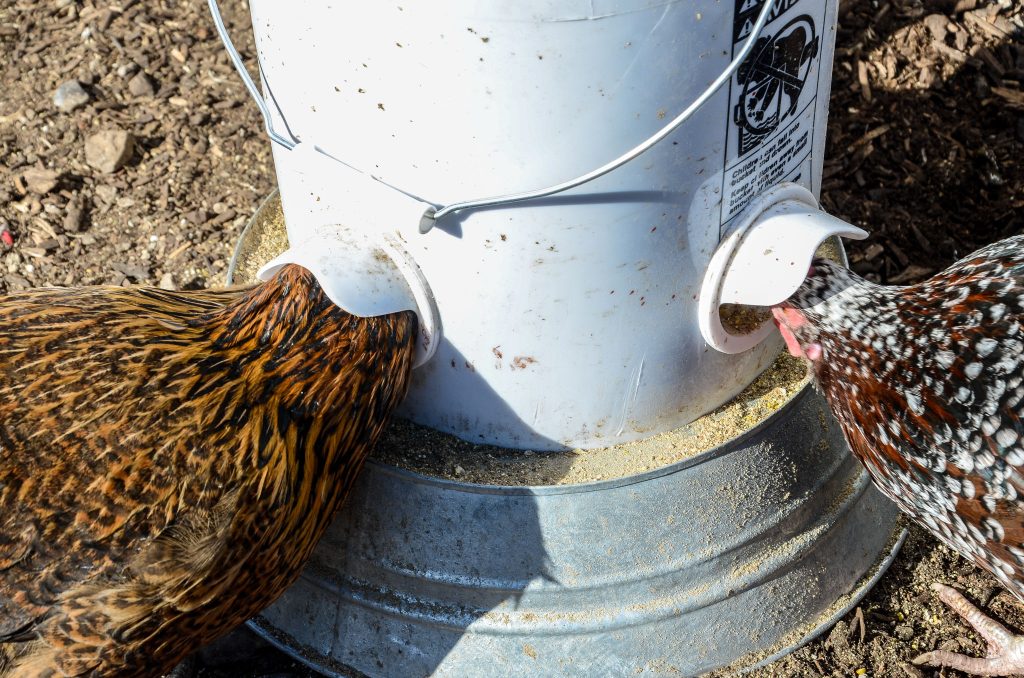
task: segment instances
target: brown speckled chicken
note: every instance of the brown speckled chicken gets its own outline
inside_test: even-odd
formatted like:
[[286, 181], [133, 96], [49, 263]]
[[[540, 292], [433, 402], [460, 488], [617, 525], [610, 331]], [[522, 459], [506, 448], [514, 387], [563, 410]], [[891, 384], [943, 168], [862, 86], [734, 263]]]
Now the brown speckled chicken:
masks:
[[[792, 298], [773, 311], [790, 351], [810, 359], [815, 377], [843, 429], [852, 451], [863, 463], [878, 487], [939, 539], [990, 572], [1018, 598], [1024, 600], [1024, 258], [1024, 236], [1017, 236], [979, 250], [926, 282], [906, 287], [886, 287], [872, 284], [833, 263], [816, 259], [807, 280]], [[1024, 672], [1024, 639], [984, 615], [953, 589], [936, 583], [939, 596], [978, 629], [989, 643], [989, 657], [971, 658], [944, 651], [929, 652], [915, 661], [952, 667], [981, 675], [1006, 675]]]
[[271, 281], [253, 288], [211, 292], [173, 292], [150, 288], [39, 289], [0, 297], [0, 677], [71, 676], [153, 676], [173, 666], [194, 648], [219, 636], [268, 605], [295, 579], [407, 387], [414, 351], [415, 315], [405, 312], [377, 318], [355, 318], [332, 304], [306, 270], [288, 265]]

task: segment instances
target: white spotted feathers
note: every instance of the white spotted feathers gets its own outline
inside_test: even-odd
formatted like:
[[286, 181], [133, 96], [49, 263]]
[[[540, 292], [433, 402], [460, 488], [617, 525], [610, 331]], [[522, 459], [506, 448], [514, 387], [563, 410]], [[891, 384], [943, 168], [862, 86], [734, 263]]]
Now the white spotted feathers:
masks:
[[875, 285], [829, 261], [816, 261], [808, 279], [784, 306], [797, 310], [807, 321], [792, 330], [802, 346], [818, 343], [823, 351], [813, 365], [817, 379], [851, 446], [881, 490], [946, 543], [994, 573], [1011, 590], [1024, 601], [1024, 327], [1024, 236], [1016, 236], [977, 251], [926, 282], [902, 288]]

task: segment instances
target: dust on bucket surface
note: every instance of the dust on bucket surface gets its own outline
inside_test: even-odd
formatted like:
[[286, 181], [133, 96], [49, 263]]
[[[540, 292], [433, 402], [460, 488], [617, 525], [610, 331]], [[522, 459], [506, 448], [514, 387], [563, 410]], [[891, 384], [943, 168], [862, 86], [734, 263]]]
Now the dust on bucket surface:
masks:
[[[330, 675], [346, 675], [350, 667], [371, 675], [507, 675], [526, 670], [542, 675], [623, 674], [639, 670], [693, 675], [729, 664], [735, 670], [767, 663], [827, 628], [862, 597], [887, 566], [898, 545], [894, 508], [870, 487], [816, 394], [807, 392], [804, 364], [786, 357], [724, 410], [704, 419], [706, 438], [691, 435], [702, 425], [610, 449], [535, 453], [473, 444], [402, 421], [383, 440], [345, 510], [331, 528], [297, 585], [253, 624], [258, 631], [290, 653]], [[231, 268], [235, 281], [245, 282], [262, 262], [287, 245], [279, 203], [269, 199], [246, 229]], [[432, 478], [397, 467], [434, 473]]]

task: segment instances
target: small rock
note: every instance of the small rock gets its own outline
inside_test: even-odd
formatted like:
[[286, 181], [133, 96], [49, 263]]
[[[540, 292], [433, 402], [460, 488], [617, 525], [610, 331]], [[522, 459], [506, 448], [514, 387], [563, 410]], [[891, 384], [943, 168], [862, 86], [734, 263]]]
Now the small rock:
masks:
[[60, 110], [64, 112], [70, 112], [79, 107], [86, 104], [90, 100], [90, 96], [84, 89], [78, 80], [70, 80], [61, 84], [54, 93], [53, 100], [54, 105]]
[[169, 272], [164, 273], [159, 282], [159, 288], [172, 291], [177, 289], [173, 278], [173, 274]]
[[143, 265], [133, 263], [111, 262], [109, 268], [119, 272], [139, 283], [144, 283], [149, 277], [149, 268]]
[[113, 204], [117, 196], [118, 190], [115, 186], [101, 185], [94, 188], [95, 196], [103, 203], [108, 205]]
[[954, 44], [957, 49], [962, 52], [966, 51], [969, 41], [969, 33], [965, 30], [959, 30], [954, 37]]
[[123, 78], [132, 75], [138, 71], [138, 66], [133, 63], [128, 63], [126, 64], [121, 64], [116, 70], [118, 75]]
[[184, 214], [184, 218], [191, 223], [195, 225], [201, 225], [207, 220], [209, 215], [205, 209], [197, 208], [196, 210], [192, 210]]
[[897, 625], [894, 630], [896, 637], [904, 641], [909, 641], [913, 639], [915, 635], [914, 629], [911, 626], [903, 624], [905, 625]]
[[103, 173], [112, 173], [124, 166], [131, 157], [134, 150], [134, 139], [130, 133], [122, 130], [105, 130], [92, 135], [86, 139], [85, 146], [86, 163]]
[[939, 14], [930, 14], [924, 18], [924, 23], [932, 35], [934, 39], [944, 43], [947, 32], [947, 27], [948, 20], [946, 16]]
[[27, 189], [32, 192], [41, 195], [48, 193], [56, 187], [61, 173], [51, 170], [36, 168], [31, 168], [22, 172], [21, 176]]
[[133, 96], [140, 97], [149, 97], [154, 95], [156, 90], [153, 81], [145, 72], [141, 70], [130, 79], [128, 86], [129, 91]]
[[20, 255], [16, 252], [8, 252], [3, 259], [8, 273], [15, 273], [20, 269], [22, 262]]
[[66, 232], [74, 233], [79, 231], [81, 227], [83, 214], [82, 205], [77, 202], [70, 202], [67, 206], [65, 215], [63, 221], [63, 227]]

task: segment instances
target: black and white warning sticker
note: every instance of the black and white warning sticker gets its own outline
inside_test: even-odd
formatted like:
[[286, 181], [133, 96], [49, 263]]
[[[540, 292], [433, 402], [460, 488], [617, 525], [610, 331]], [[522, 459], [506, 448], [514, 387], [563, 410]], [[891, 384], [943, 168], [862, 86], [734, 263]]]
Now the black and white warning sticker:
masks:
[[723, 224], [735, 217], [751, 198], [784, 180], [798, 181], [810, 173], [810, 158], [814, 140], [813, 132], [817, 113], [821, 55], [820, 27], [824, 25], [825, 0], [735, 0], [733, 47], [734, 54], [750, 36], [754, 24], [766, 1], [774, 3], [769, 21], [758, 37], [751, 52], [730, 83], [730, 105], [721, 220]]

